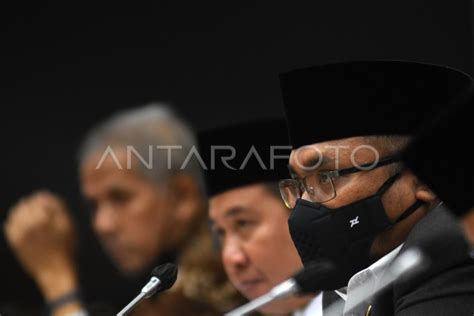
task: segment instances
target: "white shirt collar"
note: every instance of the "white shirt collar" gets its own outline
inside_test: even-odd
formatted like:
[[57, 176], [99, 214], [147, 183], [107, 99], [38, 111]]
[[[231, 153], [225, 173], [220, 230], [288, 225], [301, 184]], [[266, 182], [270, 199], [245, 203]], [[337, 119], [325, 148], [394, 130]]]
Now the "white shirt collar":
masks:
[[367, 290], [371, 290], [367, 286], [375, 288], [383, 275], [384, 272], [398, 254], [403, 245], [402, 244], [380, 259], [367, 268], [359, 272], [352, 276], [348, 283], [347, 292], [347, 296], [345, 310], [346, 311], [356, 305], [355, 302], [359, 301], [360, 298], [366, 295]]
[[[381, 258], [366, 269], [370, 270], [374, 273], [377, 278], [380, 278], [380, 275], [385, 269], [395, 258], [398, 254], [403, 245], [402, 243], [401, 245], [396, 248], [386, 255]], [[358, 274], [364, 271], [364, 270], [358, 273]], [[357, 274], [353, 276], [354, 278]]]
[[301, 310], [295, 311], [292, 316], [323, 316], [323, 307], [322, 300], [323, 292], [322, 292], [315, 297]]

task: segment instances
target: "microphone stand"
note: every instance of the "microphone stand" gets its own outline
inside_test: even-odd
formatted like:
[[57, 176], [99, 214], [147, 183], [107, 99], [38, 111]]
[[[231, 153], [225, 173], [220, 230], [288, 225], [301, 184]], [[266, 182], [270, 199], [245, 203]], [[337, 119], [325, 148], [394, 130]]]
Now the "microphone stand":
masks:
[[152, 277], [150, 281], [144, 286], [139, 295], [138, 295], [126, 306], [116, 315], [119, 316], [124, 316], [126, 315], [142, 301], [147, 298], [151, 297], [157, 290], [160, 285], [161, 285], [161, 281], [156, 277]]
[[132, 310], [143, 300], [146, 298], [146, 294], [142, 292], [137, 296], [127, 305], [116, 315], [119, 316], [124, 316], [128, 314]]
[[299, 288], [297, 284], [294, 279], [290, 279], [276, 286], [269, 292], [230, 312], [224, 315], [234, 316], [239, 315], [243, 315], [247, 314], [264, 306], [276, 300], [282, 299], [293, 295], [299, 292]]

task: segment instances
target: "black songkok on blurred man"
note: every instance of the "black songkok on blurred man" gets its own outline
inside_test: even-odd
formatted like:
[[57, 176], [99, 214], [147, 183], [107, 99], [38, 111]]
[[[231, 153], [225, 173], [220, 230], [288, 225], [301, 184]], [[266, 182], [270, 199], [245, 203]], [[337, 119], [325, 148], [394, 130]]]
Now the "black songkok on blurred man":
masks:
[[205, 166], [205, 177], [208, 196], [212, 196], [233, 188], [260, 182], [274, 182], [288, 176], [287, 164], [291, 148], [289, 144], [287, 127], [284, 119], [262, 119], [203, 131], [198, 134], [200, 153]]
[[[425, 118], [437, 112], [470, 85], [471, 79], [466, 74], [448, 67], [404, 61], [356, 61], [295, 70], [280, 75], [282, 92], [293, 150], [289, 163], [294, 177], [279, 183], [286, 204], [293, 209], [289, 222], [290, 232], [304, 264], [320, 260], [331, 260], [340, 271], [339, 277], [333, 280], [332, 288], [347, 286], [346, 314], [397, 315], [438, 315], [470, 313], [474, 310], [474, 267], [470, 258], [458, 250], [465, 247], [461, 232], [455, 222], [445, 210], [439, 208], [436, 196], [410, 172], [404, 170], [398, 159], [400, 153]], [[414, 280], [397, 280], [384, 295], [369, 298], [363, 303], [350, 310], [352, 295], [361, 283], [375, 287], [392, 260], [409, 248], [423, 243], [443, 231], [447, 240], [437, 254], [441, 259], [433, 263], [425, 274]]]

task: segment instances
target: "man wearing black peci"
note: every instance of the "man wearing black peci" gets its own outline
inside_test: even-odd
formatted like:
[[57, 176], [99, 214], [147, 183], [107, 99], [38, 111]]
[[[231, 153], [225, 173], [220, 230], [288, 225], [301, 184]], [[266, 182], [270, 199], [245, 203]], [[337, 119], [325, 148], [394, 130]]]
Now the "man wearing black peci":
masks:
[[[213, 230], [219, 241], [222, 260], [229, 279], [244, 296], [251, 300], [264, 294], [302, 268], [302, 264], [288, 230], [287, 221], [290, 213], [281, 200], [278, 188], [278, 180], [288, 177], [287, 161], [291, 150], [288, 144], [287, 128], [283, 119], [261, 119], [259, 120], [210, 129], [199, 134], [200, 151], [206, 166], [205, 175], [209, 199], [209, 214]], [[319, 295], [284, 299], [260, 308], [259, 312], [265, 315], [296, 315], [301, 316], [310, 315], [314, 316], [323, 315], [323, 308], [331, 304], [337, 297], [334, 293], [322, 294], [314, 293]]]
[[398, 156], [424, 119], [444, 106], [471, 84], [470, 78], [462, 72], [442, 66], [400, 61], [359, 61], [326, 65], [291, 71], [280, 75], [283, 96], [293, 150], [289, 161], [293, 178], [280, 182], [280, 188], [287, 206], [293, 209], [289, 222], [292, 238], [305, 265], [314, 261], [327, 260], [333, 263], [340, 273], [333, 280], [332, 288], [346, 298], [344, 315], [425, 315], [472, 314], [474, 307], [474, 293], [468, 288], [458, 291], [456, 286], [458, 282], [468, 282], [474, 286], [474, 262], [466, 256], [452, 261], [441, 252], [442, 270], [435, 261], [425, 274], [415, 280], [398, 280], [380, 295], [367, 297], [362, 303], [354, 305], [354, 298], [361, 294], [359, 288], [376, 288], [391, 261], [411, 246], [422, 242], [430, 234], [437, 234], [437, 229], [447, 231], [447, 249], [458, 249], [464, 245], [459, 230], [443, 209], [438, 208], [439, 201], [429, 188], [400, 164]]

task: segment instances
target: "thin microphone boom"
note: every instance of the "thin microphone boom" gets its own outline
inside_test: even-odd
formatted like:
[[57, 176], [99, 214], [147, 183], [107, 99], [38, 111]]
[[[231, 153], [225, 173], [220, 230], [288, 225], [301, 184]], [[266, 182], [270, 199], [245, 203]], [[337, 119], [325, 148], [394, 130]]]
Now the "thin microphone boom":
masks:
[[256, 310], [276, 300], [282, 299], [298, 293], [300, 290], [297, 284], [294, 279], [290, 279], [279, 284], [275, 287], [268, 293], [236, 309], [226, 314], [227, 315], [244, 315]]
[[167, 263], [155, 268], [152, 272], [152, 276], [150, 280], [142, 289], [139, 295], [138, 295], [126, 306], [116, 315], [119, 316], [124, 316], [131, 312], [139, 303], [145, 299], [150, 297], [155, 294], [158, 290], [163, 291], [169, 289], [175, 282], [177, 278], [177, 268], [175, 264]]
[[326, 280], [332, 276], [333, 276], [336, 271], [333, 265], [325, 263], [314, 263], [303, 269], [291, 278], [281, 283], [273, 288], [267, 293], [228, 313], [225, 315], [244, 315], [261, 308], [272, 302], [292, 296], [296, 294], [304, 294], [315, 293], [327, 286]]
[[145, 294], [143, 293], [141, 293], [137, 296], [126, 306], [116, 315], [119, 316], [123, 316], [129, 314], [129, 312], [133, 310], [144, 298], [145, 300]]

